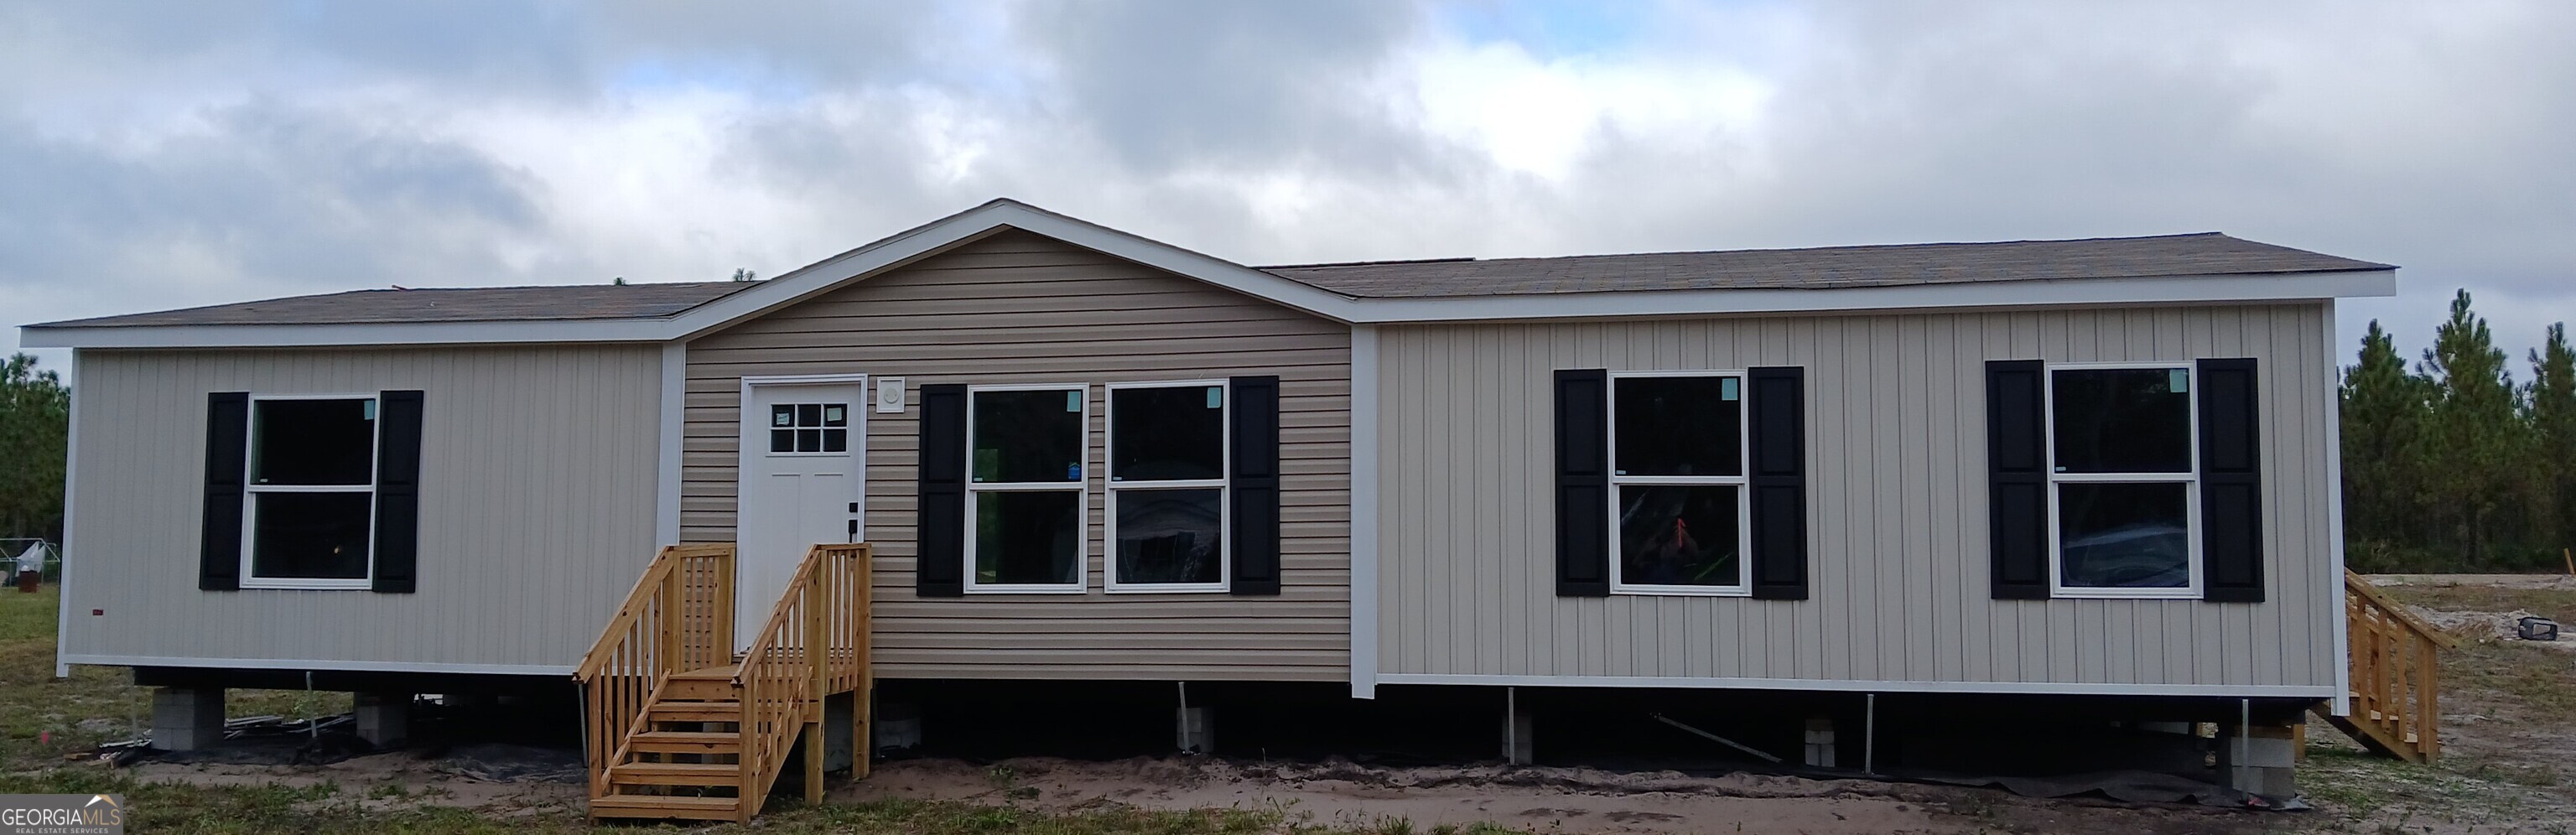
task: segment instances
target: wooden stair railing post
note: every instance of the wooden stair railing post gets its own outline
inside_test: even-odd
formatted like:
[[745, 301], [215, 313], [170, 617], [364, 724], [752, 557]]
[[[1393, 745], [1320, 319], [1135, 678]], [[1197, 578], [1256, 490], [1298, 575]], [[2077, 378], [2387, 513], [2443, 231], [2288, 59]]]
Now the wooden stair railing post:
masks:
[[819, 805], [823, 796], [822, 778], [824, 759], [822, 732], [830, 668], [831, 641], [827, 626], [831, 611], [828, 602], [829, 586], [827, 569], [834, 556], [831, 552], [818, 551], [813, 558], [818, 562], [803, 591], [804, 654], [807, 667], [807, 704], [800, 714], [803, 724], [805, 748], [804, 769], [806, 803]]
[[2427, 761], [2439, 757], [2440, 747], [2438, 732], [2438, 658], [2433, 639], [2429, 636], [2418, 635], [2418, 677], [2420, 713], [2417, 724], [2423, 729], [2419, 750]]
[[714, 653], [718, 661], [730, 661], [736, 645], [735, 572], [737, 557], [735, 551], [729, 549], [715, 560], [714, 594], [715, 612], [711, 617], [714, 633], [718, 636], [715, 641]]
[[853, 599], [851, 644], [857, 685], [853, 688], [853, 755], [852, 774], [854, 780], [867, 778], [872, 770], [872, 701], [873, 687], [872, 642], [873, 555], [871, 546], [861, 544], [855, 556], [850, 589]]

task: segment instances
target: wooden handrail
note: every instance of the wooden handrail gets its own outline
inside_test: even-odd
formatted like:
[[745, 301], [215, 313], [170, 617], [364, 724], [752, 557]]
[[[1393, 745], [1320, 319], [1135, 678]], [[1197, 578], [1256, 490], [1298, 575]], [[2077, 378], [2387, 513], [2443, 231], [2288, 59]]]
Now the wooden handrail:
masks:
[[[743, 713], [739, 773], [742, 796], [741, 820], [748, 821], [786, 766], [784, 760], [800, 733], [806, 735], [806, 785], [808, 802], [820, 802], [824, 700], [831, 693], [856, 691], [856, 703], [865, 706], [869, 679], [868, 620], [871, 549], [866, 543], [816, 545], [797, 568], [772, 613], [746, 650], [733, 682], [739, 689]], [[853, 713], [859, 744], [853, 749], [855, 777], [867, 774], [866, 716]]]
[[2427, 762], [2439, 756], [2439, 650], [2456, 645], [2453, 637], [2414, 615], [2404, 606], [2370, 585], [2363, 577], [2347, 570], [2345, 579], [2352, 705], [2349, 717], [2327, 717], [2374, 751], [2415, 762]]
[[594, 799], [608, 792], [608, 768], [623, 759], [627, 739], [646, 722], [649, 705], [673, 673], [730, 663], [733, 640], [733, 594], [735, 549], [731, 543], [665, 546], [641, 574], [635, 586], [576, 669], [574, 677], [584, 690], [584, 753]]

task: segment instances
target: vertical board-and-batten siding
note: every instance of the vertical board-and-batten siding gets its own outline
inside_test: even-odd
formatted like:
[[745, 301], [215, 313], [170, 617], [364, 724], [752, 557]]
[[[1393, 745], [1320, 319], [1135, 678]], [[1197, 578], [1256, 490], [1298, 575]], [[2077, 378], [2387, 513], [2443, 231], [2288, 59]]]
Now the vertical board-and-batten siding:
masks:
[[[1380, 330], [1383, 464], [1380, 652], [1384, 674], [1728, 678], [1862, 681], [2331, 687], [2344, 660], [2333, 650], [2341, 622], [2330, 542], [2329, 416], [2334, 392], [2324, 304], [2099, 310], [1701, 319], [1607, 323], [1383, 326]], [[1989, 589], [1983, 377], [1985, 360], [2186, 361], [2206, 357], [2259, 358], [2267, 603], [2215, 604], [2192, 600], [1992, 600]], [[1792, 364], [1809, 368], [1811, 600], [1637, 596], [1562, 599], [1553, 593], [1551, 370], [1722, 369]]]
[[[334, 668], [407, 670], [456, 665], [523, 672], [570, 671], [653, 555], [659, 352], [651, 346], [534, 346], [530, 347], [266, 350], [80, 350], [77, 354], [76, 524], [63, 649], [68, 657], [205, 659], [231, 666], [267, 666], [266, 661], [316, 662]], [[397, 388], [425, 391], [416, 593], [387, 595], [364, 590], [199, 590], [197, 581], [208, 392], [247, 391], [255, 395], [366, 394]]]
[[[681, 533], [685, 542], [735, 539], [740, 383], [745, 376], [858, 373], [904, 377], [908, 390], [904, 414], [867, 413], [865, 537], [876, 546], [876, 643], [878, 672], [889, 677], [1342, 680], [1348, 676], [1349, 560], [1350, 327], [1022, 231], [984, 238], [690, 342], [687, 353]], [[1269, 596], [1104, 593], [1104, 384], [1273, 374], [1281, 377], [1282, 594]], [[1089, 387], [1087, 592], [1082, 595], [982, 595], [924, 600], [913, 594], [920, 389], [924, 383], [1081, 383]]]

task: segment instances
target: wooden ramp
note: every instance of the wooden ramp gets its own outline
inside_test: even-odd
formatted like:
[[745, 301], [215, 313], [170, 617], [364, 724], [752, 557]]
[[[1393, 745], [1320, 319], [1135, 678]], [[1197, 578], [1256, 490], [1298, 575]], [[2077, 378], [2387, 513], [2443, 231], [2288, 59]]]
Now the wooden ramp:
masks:
[[827, 698], [846, 693], [853, 699], [853, 777], [864, 778], [869, 768], [870, 626], [870, 550], [867, 544], [815, 545], [799, 567], [758, 635], [736, 656], [733, 623], [734, 545], [695, 545], [664, 547], [575, 674], [585, 691], [585, 751], [592, 818], [752, 820], [787, 766], [790, 749], [802, 738], [804, 793], [808, 803], [822, 799], [823, 718]]
[[2439, 650], [2454, 645], [2453, 638], [2419, 619], [2348, 569], [2345, 578], [2349, 636], [2352, 715], [2338, 717], [2321, 708], [2317, 714], [2375, 753], [2422, 764], [2439, 756]]

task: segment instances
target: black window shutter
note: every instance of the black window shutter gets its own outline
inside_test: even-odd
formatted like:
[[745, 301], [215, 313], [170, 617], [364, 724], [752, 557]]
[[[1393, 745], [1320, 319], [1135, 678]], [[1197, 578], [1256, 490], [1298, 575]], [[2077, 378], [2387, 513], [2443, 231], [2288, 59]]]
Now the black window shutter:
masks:
[[424, 392], [415, 390], [381, 391], [378, 403], [379, 433], [372, 591], [383, 593], [412, 593], [416, 590], [418, 537], [418, 504]]
[[1281, 590], [1281, 505], [1279, 395], [1278, 376], [1244, 376], [1230, 379], [1231, 445], [1229, 483], [1231, 490], [1231, 593], [1237, 595], [1278, 595]]
[[1748, 370], [1750, 471], [1752, 597], [1759, 599], [1803, 600], [1808, 598], [1803, 387], [1803, 367], [1756, 367]]
[[2216, 602], [2262, 602], [2264, 598], [2256, 360], [2250, 358], [2201, 360], [2197, 363], [2205, 600]]
[[242, 553], [247, 452], [249, 394], [245, 392], [215, 392], [208, 396], [206, 459], [204, 477], [204, 498], [201, 523], [200, 589], [212, 591], [239, 590]]
[[967, 437], [967, 387], [962, 384], [926, 384], [921, 387], [922, 415], [920, 426], [916, 534], [916, 593], [923, 597], [958, 597], [963, 593]]
[[2048, 456], [2046, 446], [2043, 361], [2034, 360], [1999, 360], [1986, 363], [1992, 597], [1996, 599], [2046, 599], [2049, 595], [2047, 525]]
[[1602, 369], [1567, 369], [1555, 371], [1555, 440], [1557, 535], [1557, 595], [1562, 596], [1602, 597], [1609, 595], [1608, 442], [1607, 422], [1608, 372]]

